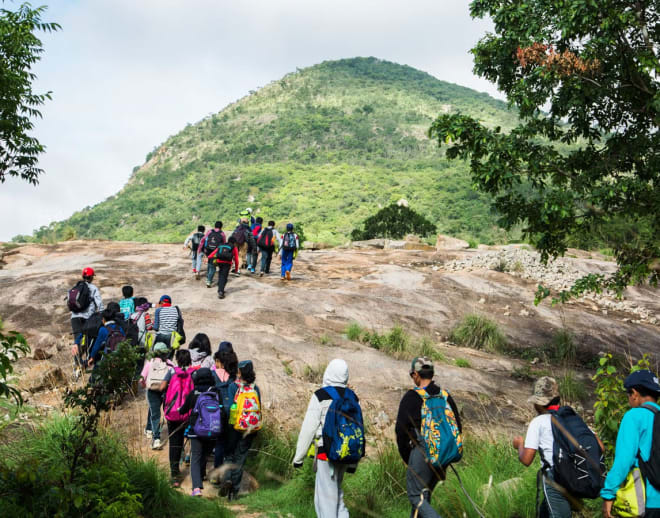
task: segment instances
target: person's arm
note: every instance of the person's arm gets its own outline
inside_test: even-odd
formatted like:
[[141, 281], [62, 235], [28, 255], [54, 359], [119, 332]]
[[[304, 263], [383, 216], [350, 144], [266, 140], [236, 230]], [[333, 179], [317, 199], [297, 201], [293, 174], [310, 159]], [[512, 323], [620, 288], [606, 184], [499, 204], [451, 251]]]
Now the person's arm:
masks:
[[159, 306], [155, 311], [154, 322], [152, 328], [153, 326], [153, 330], [158, 331], [159, 329], [159, 314], [161, 309]]
[[93, 300], [98, 312], [102, 312], [104, 308], [101, 296], [100, 291], [96, 286], [93, 295]]
[[159, 387], [159, 391], [162, 393], [166, 391], [168, 385], [174, 373], [174, 369], [169, 369]]
[[145, 361], [140, 377], [140, 384], [144, 387], [146, 388], [146, 381], [148, 374], [150, 368], [151, 360], [147, 360], [149, 361]]
[[197, 396], [196, 391], [194, 390], [189, 393], [185, 400], [183, 404], [177, 411], [181, 414], [185, 414], [189, 411], [193, 409], [196, 402]]
[[234, 265], [234, 271], [237, 272], [239, 271], [239, 258], [238, 249], [235, 245], [232, 249], [232, 258]]
[[198, 253], [203, 253], [203, 249], [208, 236], [211, 231], [212, 230], [210, 230], [206, 232], [200, 241], [200, 243], [198, 247]]
[[614, 500], [618, 489], [624, 481], [635, 462], [637, 454], [639, 450], [639, 432], [635, 421], [633, 412], [629, 411], [624, 415], [617, 436], [614, 462], [606, 477], [603, 488], [601, 489], [600, 496], [605, 500]]
[[512, 443], [514, 448], [518, 451], [518, 456], [520, 461], [523, 465], [528, 466], [533, 462], [536, 453], [540, 448], [543, 420], [550, 417], [546, 415], [544, 416], [537, 416], [531, 421], [524, 439], [520, 436], [514, 438]]
[[104, 325], [103, 327], [101, 327], [95, 340], [89, 355], [90, 363], [93, 363], [96, 356], [107, 339], [109, 333], [107, 329]]
[[513, 446], [518, 452], [519, 459], [522, 464], [526, 466], [530, 466], [533, 461], [537, 450], [532, 448], [526, 448], [524, 445], [524, 439], [520, 436], [518, 436], [513, 439]]
[[403, 461], [407, 464], [412, 450], [411, 441], [415, 441], [416, 437], [416, 429], [414, 415], [421, 416], [421, 399], [415, 392], [408, 391], [401, 400], [395, 425], [396, 440], [399, 453]]
[[192, 238], [194, 234], [195, 233], [191, 233], [186, 239], [183, 244], [184, 248], [188, 247], [188, 245], [192, 239]]
[[321, 421], [321, 406], [316, 394], [313, 394], [309, 402], [307, 410], [301, 428], [298, 438], [295, 455], [293, 461], [293, 465], [298, 467], [302, 465], [308, 450], [314, 439], [316, 432]]

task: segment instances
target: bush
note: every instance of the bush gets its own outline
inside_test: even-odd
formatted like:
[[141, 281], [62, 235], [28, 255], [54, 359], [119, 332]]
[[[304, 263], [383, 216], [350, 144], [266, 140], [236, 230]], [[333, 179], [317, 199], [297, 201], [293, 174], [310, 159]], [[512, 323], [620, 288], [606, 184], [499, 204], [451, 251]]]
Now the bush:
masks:
[[466, 359], [462, 358], [456, 358], [455, 361], [455, 365], [462, 368], [470, 368], [471, 366], [470, 362]]
[[305, 365], [303, 371], [302, 375], [302, 379], [311, 383], [316, 384], [320, 384], [323, 379], [323, 375], [327, 366], [327, 363], [322, 363], [315, 365]]
[[399, 239], [408, 234], [413, 234], [421, 236], [426, 236], [430, 234], [436, 233], [436, 226], [421, 215], [408, 207], [392, 204], [377, 212], [376, 214], [366, 219], [363, 223], [363, 229], [355, 228], [351, 234], [351, 239], [355, 241], [372, 239], [377, 238], [390, 238]]
[[583, 401], [588, 395], [587, 389], [582, 381], [578, 379], [574, 371], [567, 371], [564, 375], [559, 378], [558, 382], [560, 395], [563, 401], [569, 403], [575, 403]]
[[564, 363], [565, 364], [574, 364], [577, 356], [577, 345], [575, 342], [573, 334], [569, 331], [565, 329], [562, 329], [555, 334], [550, 345], [551, 351], [551, 356], [556, 360]]
[[497, 324], [486, 317], [474, 314], [471, 314], [464, 317], [462, 321], [454, 328], [450, 336], [451, 340], [459, 345], [465, 346], [477, 349], [484, 349], [490, 352], [504, 352], [507, 347], [507, 341], [505, 337], [501, 332]]
[[354, 341], [359, 340], [362, 334], [363, 330], [361, 326], [356, 322], [352, 322], [346, 329], [346, 334], [348, 339]]

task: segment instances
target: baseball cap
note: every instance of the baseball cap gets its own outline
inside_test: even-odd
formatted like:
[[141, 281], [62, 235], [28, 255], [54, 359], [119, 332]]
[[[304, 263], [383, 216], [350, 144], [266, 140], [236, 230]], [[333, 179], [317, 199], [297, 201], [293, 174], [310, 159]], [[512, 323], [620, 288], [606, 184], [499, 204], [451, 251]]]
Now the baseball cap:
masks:
[[160, 353], [168, 352], [168, 347], [165, 343], [161, 342], [157, 342], [153, 347], [153, 352], [157, 354]]
[[415, 372], [419, 372], [423, 369], [428, 370], [433, 370], [434, 367], [431, 359], [422, 355], [421, 357], [416, 357], [412, 360], [411, 365], [410, 374], [413, 374]]
[[547, 376], [543, 376], [534, 383], [533, 394], [526, 402], [542, 406], [546, 406], [554, 399], [559, 396], [558, 384], [554, 378]]
[[287, 223], [286, 227], [287, 231], [289, 231], [293, 230], [294, 227], [292, 223]]
[[653, 392], [660, 393], [660, 384], [657, 376], [649, 370], [639, 370], [632, 373], [624, 379], [624, 388], [629, 389], [637, 386], [641, 386]]
[[168, 295], [162, 295], [159, 300], [160, 303], [166, 302], [167, 303], [171, 303], [172, 301], [170, 296]]

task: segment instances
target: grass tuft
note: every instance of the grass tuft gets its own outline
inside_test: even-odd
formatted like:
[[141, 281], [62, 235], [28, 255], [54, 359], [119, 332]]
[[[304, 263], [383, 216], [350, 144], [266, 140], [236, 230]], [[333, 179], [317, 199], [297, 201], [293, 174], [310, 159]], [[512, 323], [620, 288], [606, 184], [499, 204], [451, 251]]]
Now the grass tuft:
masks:
[[451, 340], [459, 345], [479, 349], [483, 349], [490, 352], [506, 352], [508, 343], [506, 339], [495, 322], [483, 316], [475, 314], [471, 314], [464, 317], [462, 321], [454, 328], [450, 336]]

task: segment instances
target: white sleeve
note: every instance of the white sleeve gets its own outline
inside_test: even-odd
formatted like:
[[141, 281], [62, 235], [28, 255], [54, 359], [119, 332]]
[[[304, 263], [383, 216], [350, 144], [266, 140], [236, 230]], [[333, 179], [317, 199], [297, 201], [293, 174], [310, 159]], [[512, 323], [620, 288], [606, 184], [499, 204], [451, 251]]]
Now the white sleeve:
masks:
[[533, 449], [538, 451], [540, 448], [540, 438], [541, 420], [538, 418], [542, 416], [536, 416], [531, 422], [527, 431], [524, 443], [525, 448]]
[[96, 288], [94, 294], [93, 293], [94, 302], [97, 308], [97, 311], [100, 312], [104, 309], [100, 291], [99, 289], [95, 287]]
[[321, 406], [319, 401], [315, 394], [314, 394], [310, 400], [307, 410], [298, 438], [294, 460], [293, 463], [299, 463], [303, 462], [316, 433], [321, 421]]

